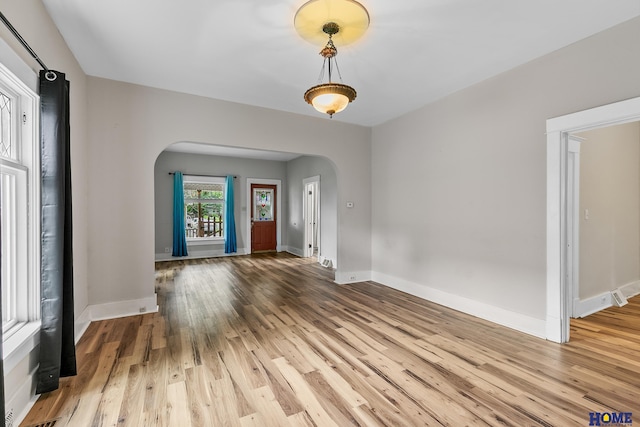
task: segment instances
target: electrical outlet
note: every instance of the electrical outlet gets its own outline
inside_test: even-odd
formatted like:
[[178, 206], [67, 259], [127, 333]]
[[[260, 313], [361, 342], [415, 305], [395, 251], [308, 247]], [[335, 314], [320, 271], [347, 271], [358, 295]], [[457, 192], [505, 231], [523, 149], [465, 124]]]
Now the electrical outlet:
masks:
[[351, 280], [356, 280], [356, 276], [354, 275], [353, 275], [348, 278]]
[[140, 313], [145, 313], [146, 311], [146, 307], [140, 307], [139, 310]]
[[164, 253], [171, 253], [171, 248], [169, 247], [165, 247], [164, 251], [166, 252]]

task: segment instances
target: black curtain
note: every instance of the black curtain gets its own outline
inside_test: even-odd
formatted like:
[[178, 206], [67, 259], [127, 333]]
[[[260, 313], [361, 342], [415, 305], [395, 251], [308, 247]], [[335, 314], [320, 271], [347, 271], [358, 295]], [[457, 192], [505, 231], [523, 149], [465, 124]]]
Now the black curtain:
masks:
[[70, 152], [69, 97], [69, 83], [65, 78], [65, 74], [55, 71], [40, 71], [41, 130], [41, 311], [42, 325], [40, 335], [40, 353], [36, 393], [41, 394], [57, 389], [59, 385], [59, 378], [77, 374], [74, 335], [72, 224]]

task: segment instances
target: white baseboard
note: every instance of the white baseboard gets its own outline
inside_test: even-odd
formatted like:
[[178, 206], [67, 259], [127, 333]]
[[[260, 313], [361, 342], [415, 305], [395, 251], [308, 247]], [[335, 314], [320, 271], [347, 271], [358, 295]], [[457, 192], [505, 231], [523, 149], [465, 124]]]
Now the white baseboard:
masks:
[[141, 299], [113, 302], [88, 306], [86, 310], [89, 310], [89, 319], [92, 321], [109, 319], [136, 315], [158, 311], [157, 296], [154, 292], [153, 296]]
[[[10, 410], [13, 411], [12, 423], [6, 425], [15, 427], [19, 426], [36, 403], [40, 395], [35, 393], [36, 372], [37, 368], [31, 371], [24, 381], [18, 388], [14, 390], [13, 398], [5, 404], [5, 420]], [[15, 408], [19, 408], [19, 413], [16, 413], [17, 409]]]
[[301, 249], [289, 246], [285, 246], [284, 249], [284, 251], [290, 253], [299, 257], [304, 257], [304, 251]]
[[575, 317], [584, 317], [594, 313], [612, 306], [611, 293], [610, 291], [595, 296], [580, 300], [580, 299], [574, 300], [574, 308], [573, 312]]
[[630, 298], [639, 294], [640, 294], [640, 280], [639, 280], [627, 284], [622, 286], [619, 288], [622, 292], [623, 294], [626, 298]]
[[[579, 298], [574, 301], [574, 317], [584, 317], [610, 307], [613, 305], [611, 294], [611, 290], [595, 296], [580, 300]], [[630, 298], [636, 295], [640, 294], [640, 281], [636, 281], [623, 285], [618, 288], [626, 298]]]
[[175, 257], [168, 253], [155, 253], [155, 262], [164, 261], [175, 261], [191, 259], [213, 258], [218, 257], [232, 256], [243, 255], [247, 255], [251, 253], [244, 248], [239, 248], [237, 252], [228, 254], [224, 252], [224, 249], [209, 250], [197, 251], [190, 251], [189, 255], [181, 257]]
[[372, 280], [387, 286], [427, 300], [471, 315], [518, 331], [544, 339], [546, 335], [546, 321], [528, 316], [467, 298], [453, 294], [378, 272], [372, 272]]
[[92, 320], [91, 317], [91, 306], [87, 306], [79, 316], [75, 320], [75, 324], [74, 328], [75, 332], [75, 343], [77, 344], [82, 336], [86, 331]]
[[[26, 416], [37, 400], [40, 395], [35, 395], [35, 384], [34, 380], [38, 364], [30, 367], [31, 359], [37, 355], [30, 356], [30, 353], [34, 352], [39, 341], [39, 334], [24, 342], [28, 352], [20, 355], [19, 359], [5, 361], [5, 381], [19, 382], [19, 384], [6, 384], [8, 389], [5, 395], [8, 399], [5, 406], [6, 412], [5, 417], [12, 411], [13, 426], [18, 426]], [[145, 312], [158, 312], [156, 294], [147, 298], [87, 306], [75, 321], [75, 342], [77, 343], [87, 329], [91, 321], [108, 319], [141, 314], [141, 309]], [[19, 378], [15, 380], [14, 369], [18, 370]], [[24, 369], [28, 364], [29, 372]]]
[[[18, 426], [26, 416], [37, 400], [35, 395], [36, 373], [38, 366], [40, 334], [40, 322], [31, 322], [9, 338], [10, 340], [17, 338], [21, 341], [17, 347], [9, 345], [13, 350], [9, 353], [5, 353], [4, 366], [5, 410], [5, 420], [13, 421], [9, 425]], [[4, 342], [5, 349], [10, 343]]]
[[[285, 250], [287, 252], [299, 257], [304, 258], [304, 252], [302, 249], [291, 247], [292, 246], [287, 246]], [[324, 260], [329, 260], [331, 264], [330, 264], [332, 269], [336, 269], [337, 268], [335, 260], [320, 255], [317, 259], [319, 264], [323, 264]], [[359, 280], [357, 281], [367, 280], [369, 279], [361, 279], [363, 280]], [[345, 282], [343, 283], [347, 283], [349, 282]]]
[[338, 284], [345, 284], [362, 282], [372, 280], [372, 273], [369, 271], [362, 271], [344, 272], [336, 270], [335, 275], [335, 282]]

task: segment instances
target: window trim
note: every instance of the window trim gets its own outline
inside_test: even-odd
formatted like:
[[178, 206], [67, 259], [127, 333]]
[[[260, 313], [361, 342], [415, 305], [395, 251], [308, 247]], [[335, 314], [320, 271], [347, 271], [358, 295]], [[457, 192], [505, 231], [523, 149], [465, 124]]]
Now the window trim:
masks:
[[30, 86], [21, 80], [0, 61], [0, 78], [2, 89], [7, 90], [15, 97], [15, 116], [14, 125], [17, 152], [14, 159], [1, 158], [2, 167], [27, 174], [24, 183], [24, 193], [19, 196], [27, 199], [21, 201], [23, 211], [27, 215], [21, 233], [27, 238], [23, 241], [20, 237], [18, 244], [26, 246], [20, 248], [21, 256], [26, 258], [20, 261], [18, 266], [21, 270], [20, 283], [16, 285], [20, 292], [16, 314], [16, 321], [14, 325], [3, 332], [4, 360], [33, 336], [34, 330], [40, 330], [40, 210], [41, 205], [39, 124], [40, 120], [40, 98]]
[[[222, 213], [223, 225], [226, 224], [226, 218], [224, 206], [225, 206], [226, 188], [226, 181], [224, 177], [205, 176], [197, 175], [183, 175], [183, 186], [188, 183], [197, 183], [220, 184], [223, 186], [223, 199], [205, 199], [210, 203], [218, 204], [222, 205]], [[186, 237], [187, 246], [209, 245], [224, 242], [225, 238], [225, 231], [226, 227], [223, 226], [223, 236], [193, 237]], [[185, 205], [188, 200], [194, 200], [184, 197]], [[185, 225], [186, 223], [186, 207], [185, 209]]]

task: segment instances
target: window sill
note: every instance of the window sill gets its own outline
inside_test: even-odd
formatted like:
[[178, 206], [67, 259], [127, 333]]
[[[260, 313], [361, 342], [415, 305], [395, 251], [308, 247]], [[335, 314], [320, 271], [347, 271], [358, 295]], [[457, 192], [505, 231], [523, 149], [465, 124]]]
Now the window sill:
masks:
[[216, 237], [212, 238], [200, 239], [195, 240], [191, 240], [187, 239], [187, 246], [188, 246], [211, 245], [224, 243], [224, 237]]
[[39, 343], [40, 338], [39, 333], [41, 325], [41, 321], [34, 321], [25, 324], [3, 342], [3, 358], [5, 374], [10, 371], [36, 347]]

